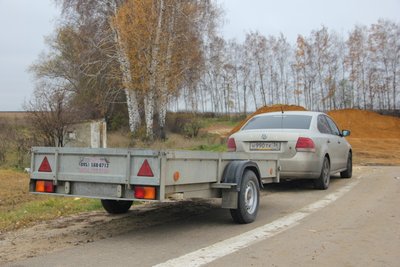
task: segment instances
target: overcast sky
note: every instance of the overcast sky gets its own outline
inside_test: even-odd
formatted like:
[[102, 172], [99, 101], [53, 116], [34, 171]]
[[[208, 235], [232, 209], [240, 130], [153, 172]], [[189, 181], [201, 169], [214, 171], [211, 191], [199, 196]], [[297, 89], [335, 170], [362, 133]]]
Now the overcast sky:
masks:
[[[312, 30], [317, 29], [323, 25], [344, 35], [356, 24], [369, 25], [376, 22], [381, 17], [400, 23], [400, 0], [272, 0], [218, 0], [225, 11], [225, 24], [221, 32], [226, 38], [235, 38], [239, 41], [243, 41], [246, 32], [257, 30], [264, 35], [278, 35], [281, 31], [293, 45], [298, 34], [309, 35]], [[15, 111], [22, 110], [23, 103], [31, 97], [34, 87], [32, 75], [27, 72], [28, 67], [39, 57], [40, 52], [45, 50], [44, 36], [48, 35], [53, 31], [59, 12], [52, 0], [0, 0], [0, 32], [1, 36], [0, 47], [0, 111]]]

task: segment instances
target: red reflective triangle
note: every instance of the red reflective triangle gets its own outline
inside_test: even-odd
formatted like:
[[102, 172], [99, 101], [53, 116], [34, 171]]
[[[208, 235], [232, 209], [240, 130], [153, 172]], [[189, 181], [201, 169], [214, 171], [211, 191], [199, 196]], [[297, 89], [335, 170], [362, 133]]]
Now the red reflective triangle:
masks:
[[137, 176], [143, 176], [150, 177], [154, 177], [154, 175], [150, 166], [147, 160], [148, 159], [145, 159], [142, 165], [137, 174]]
[[52, 172], [52, 170], [48, 160], [46, 156], [45, 156], [38, 170], [40, 172]]

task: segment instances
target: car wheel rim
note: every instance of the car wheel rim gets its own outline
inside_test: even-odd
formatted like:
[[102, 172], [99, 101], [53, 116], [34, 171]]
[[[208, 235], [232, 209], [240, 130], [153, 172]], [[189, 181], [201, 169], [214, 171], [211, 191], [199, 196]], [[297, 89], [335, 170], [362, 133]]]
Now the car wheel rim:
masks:
[[253, 214], [256, 209], [257, 203], [256, 186], [254, 182], [250, 180], [245, 189], [245, 196], [244, 194], [245, 200], [245, 207], [247, 211], [249, 214]]

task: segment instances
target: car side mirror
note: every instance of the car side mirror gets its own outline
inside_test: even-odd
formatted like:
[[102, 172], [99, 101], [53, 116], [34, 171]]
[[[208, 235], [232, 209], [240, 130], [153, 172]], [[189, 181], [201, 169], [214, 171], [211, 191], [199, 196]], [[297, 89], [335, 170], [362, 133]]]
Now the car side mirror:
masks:
[[343, 137], [350, 136], [351, 131], [349, 130], [344, 130], [343, 129], [342, 134]]

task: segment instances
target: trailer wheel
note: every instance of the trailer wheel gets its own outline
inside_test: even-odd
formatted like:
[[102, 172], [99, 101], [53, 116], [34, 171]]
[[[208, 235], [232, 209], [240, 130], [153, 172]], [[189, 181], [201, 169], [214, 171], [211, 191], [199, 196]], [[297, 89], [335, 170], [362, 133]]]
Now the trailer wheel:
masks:
[[240, 186], [240, 190], [238, 198], [238, 208], [230, 210], [233, 220], [238, 223], [243, 224], [250, 223], [254, 221], [257, 215], [259, 204], [260, 191], [259, 186], [258, 180], [256, 174], [250, 170], [245, 170], [242, 181]]
[[133, 202], [133, 201], [116, 200], [112, 200], [102, 199], [101, 202], [103, 207], [108, 213], [113, 214], [119, 214], [126, 213], [130, 208]]

